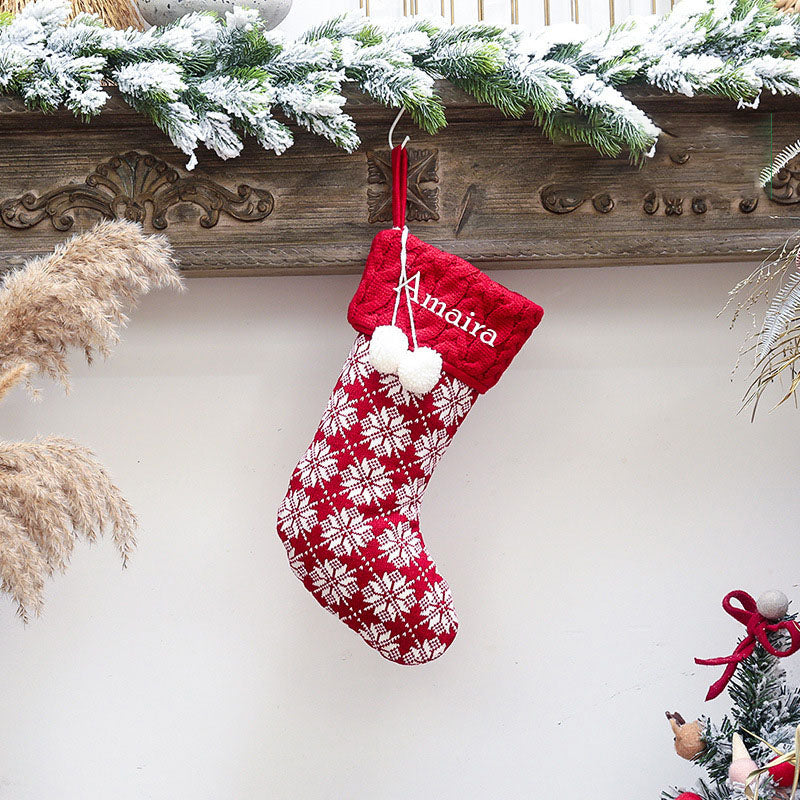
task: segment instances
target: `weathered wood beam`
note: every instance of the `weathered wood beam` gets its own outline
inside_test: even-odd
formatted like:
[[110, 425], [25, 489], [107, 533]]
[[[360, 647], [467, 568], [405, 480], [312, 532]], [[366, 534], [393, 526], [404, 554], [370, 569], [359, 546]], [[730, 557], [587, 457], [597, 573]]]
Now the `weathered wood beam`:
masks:
[[[665, 131], [654, 157], [640, 169], [621, 159], [607, 159], [582, 146], [549, 143], [529, 121], [504, 119], [496, 110], [476, 103], [447, 83], [439, 85], [448, 109], [449, 127], [435, 136], [424, 135], [403, 118], [398, 132], [410, 134], [409, 224], [414, 232], [431, 243], [459, 254], [483, 268], [577, 266], [759, 259], [797, 229], [800, 212], [800, 161], [767, 191], [759, 188], [757, 175], [778, 149], [800, 137], [800, 99], [768, 97], [757, 110], [737, 110], [733, 103], [717, 99], [675, 97], [640, 88], [627, 92]], [[26, 111], [17, 99], [0, 97], [0, 254], [8, 267], [49, 249], [69, 232], [84, 229], [102, 215], [126, 215], [170, 236], [187, 275], [309, 274], [360, 271], [374, 232], [390, 224], [387, 131], [394, 114], [354, 91], [348, 93], [348, 109], [357, 122], [364, 144], [351, 156], [299, 130], [295, 146], [278, 158], [249, 141], [241, 157], [225, 162], [204, 151], [194, 172], [184, 171], [185, 158], [161, 133], [117, 98], [88, 126], [63, 113], [48, 116]]]

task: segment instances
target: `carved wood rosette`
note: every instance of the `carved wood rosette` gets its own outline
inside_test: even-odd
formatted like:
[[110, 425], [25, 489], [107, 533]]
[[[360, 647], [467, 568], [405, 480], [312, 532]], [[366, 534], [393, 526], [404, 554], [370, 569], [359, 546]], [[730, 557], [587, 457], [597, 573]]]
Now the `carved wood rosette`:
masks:
[[[410, 221], [424, 222], [439, 220], [438, 205], [438, 150], [408, 148], [408, 181], [406, 218]], [[367, 155], [368, 177], [368, 220], [370, 224], [392, 221], [391, 188], [392, 180], [391, 155], [389, 151], [369, 151]]]
[[78, 209], [93, 211], [107, 218], [123, 217], [136, 222], [145, 222], [149, 210], [152, 227], [161, 230], [168, 226], [167, 211], [180, 203], [190, 203], [202, 209], [198, 224], [205, 228], [215, 227], [222, 213], [244, 222], [261, 221], [272, 213], [275, 200], [269, 191], [240, 183], [235, 194], [214, 181], [195, 175], [182, 176], [166, 162], [150, 154], [130, 151], [113, 157], [99, 166], [80, 184], [72, 183], [52, 189], [38, 196], [31, 192], [0, 202], [0, 221], [10, 228], [29, 229], [48, 219], [55, 230], [68, 231], [76, 220], [71, 213]]

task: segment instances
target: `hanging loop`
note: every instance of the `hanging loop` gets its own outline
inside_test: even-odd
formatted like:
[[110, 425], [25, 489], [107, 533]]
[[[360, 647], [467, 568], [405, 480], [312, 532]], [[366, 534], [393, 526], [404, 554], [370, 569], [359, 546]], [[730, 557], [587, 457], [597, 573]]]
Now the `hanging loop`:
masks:
[[389, 129], [388, 136], [388, 141], [391, 153], [392, 179], [392, 210], [393, 226], [397, 229], [403, 229], [405, 225], [407, 190], [408, 152], [405, 147], [411, 137], [406, 136], [401, 145], [395, 146], [393, 142], [393, 135], [396, 127], [404, 112], [403, 108], [401, 107]]
[[[393, 134], [398, 123], [405, 110], [401, 107], [389, 129], [388, 140], [390, 150], [394, 150], [393, 139]], [[405, 148], [411, 137], [407, 136], [402, 140], [401, 148]]]
[[392, 180], [392, 216], [394, 228], [402, 230], [405, 226], [405, 222], [407, 195], [408, 161], [408, 151], [401, 144], [393, 148], [391, 152]]

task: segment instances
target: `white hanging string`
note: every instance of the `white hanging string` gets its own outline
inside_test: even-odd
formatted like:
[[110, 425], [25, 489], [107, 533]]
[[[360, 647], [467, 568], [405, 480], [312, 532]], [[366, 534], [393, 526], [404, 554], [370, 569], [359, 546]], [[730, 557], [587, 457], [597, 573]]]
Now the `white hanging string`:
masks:
[[[404, 113], [404, 109], [401, 107], [389, 129], [388, 140], [390, 150], [393, 150], [393, 134], [398, 123]], [[410, 140], [410, 136], [406, 136], [401, 144], [401, 148], [405, 148], [407, 144]]]
[[[396, 326], [397, 317], [399, 309], [401, 288], [405, 290], [406, 301], [413, 344], [415, 351], [417, 347], [417, 341], [410, 294], [407, 276], [407, 246], [408, 228], [405, 224], [402, 229], [400, 259], [401, 268], [399, 281], [395, 291], [397, 295], [392, 318], [392, 325]], [[402, 107], [397, 114], [389, 130], [388, 139], [390, 150], [393, 150], [393, 133], [404, 112]], [[405, 148], [411, 137], [406, 136], [402, 142], [401, 148]]]
[[402, 228], [401, 240], [400, 261], [400, 277], [397, 286], [395, 290], [397, 295], [392, 318], [392, 325], [396, 326], [397, 319], [400, 301], [401, 289], [405, 292], [406, 301], [408, 312], [412, 341], [414, 349], [418, 347], [411, 301], [410, 291], [408, 286], [407, 267], [407, 239], [409, 231], [407, 225]]
[[[414, 395], [423, 395], [432, 390], [442, 375], [442, 355], [433, 348], [427, 346], [419, 347], [413, 311], [408, 268], [408, 241], [409, 231], [405, 221], [405, 209], [400, 209], [400, 200], [405, 194], [405, 188], [394, 182], [392, 188], [392, 215], [394, 221], [402, 222], [402, 226], [395, 224], [392, 230], [400, 232], [399, 277], [395, 290], [396, 296], [390, 324], [379, 325], [374, 329], [369, 348], [370, 363], [379, 373], [396, 375], [403, 389]], [[402, 109], [397, 115], [389, 130], [388, 139], [392, 156], [392, 180], [404, 178], [406, 157], [405, 148], [410, 138], [406, 136], [399, 148], [393, 147], [393, 134], [402, 114]], [[401, 291], [404, 291], [412, 343], [411, 348], [404, 330], [397, 325], [401, 299]], [[418, 269], [413, 278], [418, 293], [421, 273]]]

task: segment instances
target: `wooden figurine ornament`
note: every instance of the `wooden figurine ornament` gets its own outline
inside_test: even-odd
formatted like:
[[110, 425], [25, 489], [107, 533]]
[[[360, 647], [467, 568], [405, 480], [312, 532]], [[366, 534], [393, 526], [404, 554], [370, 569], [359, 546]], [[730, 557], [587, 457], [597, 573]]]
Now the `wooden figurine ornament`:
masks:
[[666, 712], [666, 716], [674, 733], [675, 750], [678, 755], [687, 760], [693, 760], [706, 750], [706, 744], [702, 737], [701, 721], [697, 720], [687, 724], [682, 715], [677, 712]]

